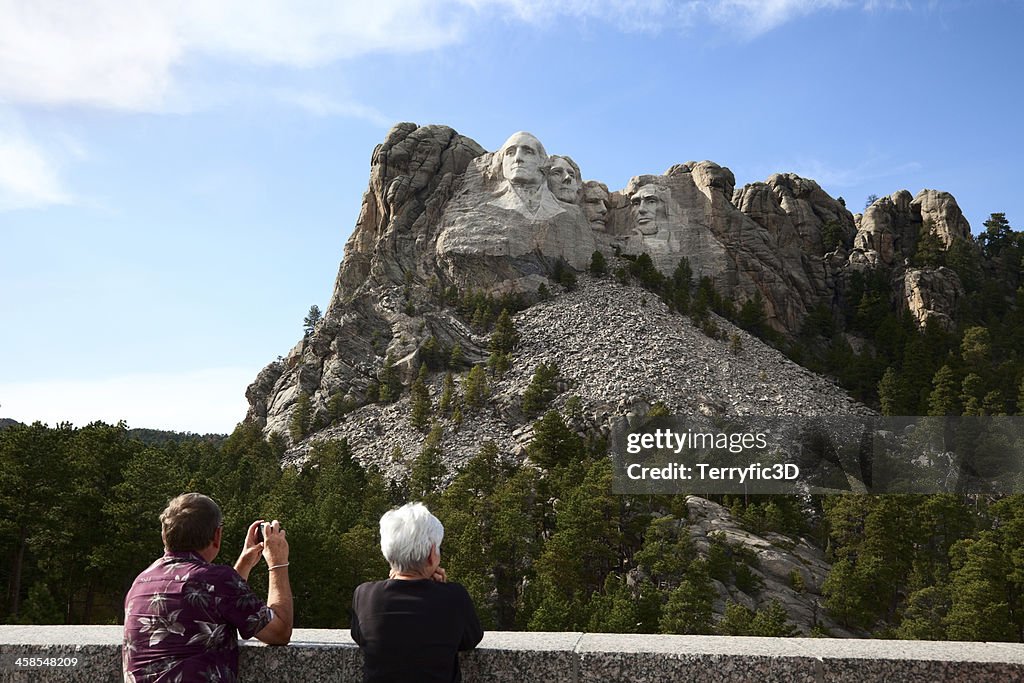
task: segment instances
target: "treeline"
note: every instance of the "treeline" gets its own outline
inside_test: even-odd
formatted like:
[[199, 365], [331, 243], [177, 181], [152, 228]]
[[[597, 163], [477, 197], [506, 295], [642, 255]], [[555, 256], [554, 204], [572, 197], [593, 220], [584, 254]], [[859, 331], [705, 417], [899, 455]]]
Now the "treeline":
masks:
[[[209, 492], [226, 512], [221, 562], [234, 561], [248, 523], [257, 518], [280, 518], [288, 529], [299, 627], [345, 628], [351, 590], [362, 581], [384, 578], [388, 570], [380, 555], [377, 522], [384, 510], [409, 499], [425, 500], [447, 527], [441, 557], [452, 578], [466, 584], [488, 629], [607, 631], [786, 636], [796, 632], [779, 603], [769, 601], [756, 611], [728, 602], [724, 618], [713, 618], [714, 580], [756, 596], [761, 588], [754, 554], [714, 536], [707, 553], [697, 553], [690, 537], [684, 496], [612, 495], [610, 461], [600, 440], [585, 440], [568, 425], [572, 418], [550, 409], [537, 421], [527, 463], [513, 465], [488, 441], [443, 491], [446, 472], [440, 439], [428, 437], [406, 480], [392, 483], [356, 462], [344, 441], [317, 445], [303, 468], [279, 466], [283, 443], [243, 424], [220, 446], [199, 441], [148, 445], [130, 438], [124, 425], [16, 426], [0, 432], [0, 580], [7, 589], [0, 620], [9, 623], [119, 623], [124, 595], [134, 577], [162, 552], [157, 516], [171, 497], [187, 489]], [[716, 497], [751, 531], [811, 537], [824, 547], [834, 565], [824, 587], [824, 609], [841, 624], [883, 637], [1019, 641], [1024, 639], [1024, 497], [958, 499], [951, 496], [850, 496], [804, 499], [788, 496]], [[265, 591], [266, 571], [261, 566], [249, 580]], [[792, 588], [805, 591], [800, 575], [793, 576]], [[812, 632], [829, 635], [820, 624]]]
[[[743, 548], [713, 537], [707, 552], [697, 553], [690, 537], [684, 496], [613, 496], [607, 448], [600, 438], [584, 435], [577, 399], [569, 397], [556, 412], [558, 367], [539, 365], [521, 403], [524, 416], [537, 417], [526, 463], [513, 463], [487, 442], [453, 479], [447, 470], [443, 436], [484, 407], [492, 382], [513, 363], [518, 337], [509, 313], [523, 303], [435, 288], [480, 330], [492, 330], [487, 361], [470, 367], [456, 348], [427, 353], [419, 380], [411, 386], [410, 423], [427, 434], [405, 480], [392, 483], [356, 462], [344, 441], [315, 445], [304, 467], [280, 466], [285, 441], [244, 423], [222, 443], [194, 439], [143, 443], [122, 425], [17, 425], [0, 431], [0, 583], [6, 587], [0, 620], [13, 623], [118, 623], [124, 595], [134, 577], [162, 552], [157, 514], [181, 491], [200, 490], [216, 498], [226, 513], [221, 561], [233, 562], [248, 523], [260, 517], [282, 519], [291, 543], [297, 622], [302, 627], [344, 628], [351, 591], [360, 582], [387, 576], [378, 548], [377, 521], [385, 509], [410, 499], [425, 500], [447, 526], [441, 557], [453, 579], [466, 584], [488, 629], [789, 635], [794, 631], [779, 603], [764, 602], [758, 611], [727, 602], [723, 619], [714, 619], [715, 581], [758, 595], [757, 559]], [[814, 538], [834, 565], [823, 589], [824, 609], [842, 625], [881, 637], [1024, 641], [1024, 497], [852, 496], [715, 498], [751, 531]], [[685, 260], [670, 278], [658, 273], [642, 255], [612, 274], [659, 292], [675, 309], [694, 318], [710, 334], [720, 334], [708, 310], [718, 311], [780, 346], [802, 363], [838, 377], [854, 394], [892, 414], [1016, 414], [1024, 408], [1024, 294], [1020, 288], [1024, 239], [995, 214], [975, 246], [952, 254], [924, 243], [914, 259], [942, 259], [971, 284], [960, 327], [949, 332], [932, 325], [921, 332], [892, 309], [885, 273], [854, 278], [846, 310], [812, 313], [797, 340], [780, 341], [768, 330], [756, 299], [737, 309], [717, 296], [709, 281], [694, 281]], [[388, 403], [407, 390], [384, 370], [374, 398]], [[431, 372], [445, 372], [436, 404], [425, 386]], [[290, 426], [300, 436], [313, 426], [308, 413]], [[868, 341], [856, 354], [848, 342], [848, 331]], [[571, 288], [572, 272], [562, 267], [555, 281]], [[332, 419], [344, 419], [355, 407], [339, 403]], [[250, 579], [263, 590], [265, 570], [258, 567]], [[594, 275], [606, 274], [608, 266], [595, 256]], [[812, 624], [814, 634], [828, 635], [822, 624]], [[793, 590], [807, 590], [794, 575]]]

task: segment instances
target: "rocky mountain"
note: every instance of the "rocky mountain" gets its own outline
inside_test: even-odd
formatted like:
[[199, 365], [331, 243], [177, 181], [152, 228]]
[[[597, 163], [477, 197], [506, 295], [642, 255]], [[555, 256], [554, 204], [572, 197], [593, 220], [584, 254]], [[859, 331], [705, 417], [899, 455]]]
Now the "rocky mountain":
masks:
[[[608, 279], [583, 275], [572, 292], [561, 292], [520, 312], [511, 318], [521, 338], [507, 373], [489, 382], [489, 397], [482, 409], [466, 416], [459, 425], [451, 417], [438, 419], [444, 430], [443, 449], [455, 468], [477, 452], [483, 440], [494, 440], [501, 452], [521, 459], [532, 436], [531, 418], [523, 413], [522, 398], [538, 365], [553, 362], [558, 365], [558, 394], [553, 405], [563, 410], [571, 398], [577, 406], [571, 426], [580, 433], [607, 431], [612, 416], [644, 415], [658, 402], [674, 414], [735, 415], [817, 415], [870, 413], [832, 382], [806, 370], [751, 335], [716, 316], [721, 336], [709, 337], [688, 318], [669, 311], [665, 303], [651, 293]], [[359, 461], [377, 466], [393, 478], [401, 477], [414, 456], [419, 453], [427, 436], [412, 425], [411, 395], [407, 392], [391, 404], [371, 403], [356, 409], [291, 449], [289, 457], [300, 458], [318, 441], [346, 438]], [[479, 358], [487, 344], [487, 336], [466, 328], [467, 356]], [[442, 372], [426, 382], [432, 405], [439, 404], [443, 388]], [[382, 299], [400, 299], [396, 290]]]
[[[863, 294], [867, 279], [884, 280], [889, 305], [923, 326], [931, 319], [950, 326], [965, 289], [954, 269], [913, 266], [911, 259], [920, 249], [974, 249], [969, 226], [950, 194], [929, 190], [893, 193], [855, 215], [812, 180], [785, 173], [737, 189], [732, 171], [709, 161], [678, 163], [661, 176], [637, 176], [617, 192], [596, 181], [583, 181], [579, 166], [568, 156], [550, 155], [532, 134], [516, 133], [494, 153], [447, 127], [396, 125], [372, 154], [369, 185], [325, 314], [287, 355], [266, 366], [248, 388], [248, 421], [286, 440], [286, 461], [301, 463], [318, 443], [345, 439], [357, 461], [378, 468], [389, 480], [405, 480], [417, 458], [431, 442], [444, 454], [447, 482], [490, 440], [506, 464], [528, 463], [537, 412], [523, 402], [530, 386], [546, 369], [551, 391], [544, 404], [558, 410], [571, 430], [590, 439], [608, 435], [617, 418], [642, 418], [652, 412], [704, 417], [861, 415], [873, 413], [828, 378], [815, 374], [723, 317], [702, 308], [710, 297], [723, 310], [749, 312], [776, 345], [805, 336], [805, 320], [831, 318], [837, 327]], [[651, 513], [648, 530], [675, 537], [710, 568], [725, 555], [731, 564], [709, 580], [714, 621], [721, 624], [738, 605], [752, 613], [781, 609], [800, 634], [865, 635], [835, 621], [821, 609], [823, 584], [830, 568], [824, 552], [799, 534], [756, 533], [716, 502], [688, 495], [683, 509]], [[691, 307], [649, 290], [652, 277], [706, 297]], [[625, 566], [623, 579], [631, 591], [652, 583], [643, 564]], [[506, 347], [495, 343], [494, 320], [504, 308], [510, 312]], [[841, 343], [864, 347], [873, 343], [846, 330]], [[441, 407], [452, 393], [457, 407]]]
[[[701, 405], [720, 406], [726, 412], [817, 412], [862, 409], [843, 402], [839, 390], [809, 376], [758, 341], [718, 322], [725, 336], [739, 334], [744, 352], [738, 356], [700, 335], [681, 318], [657, 312], [661, 304], [635, 286], [586, 281], [580, 291], [538, 304], [557, 272], [585, 270], [596, 250], [616, 269], [644, 252], [667, 277], [685, 257], [695, 279], [703, 278], [738, 309], [753, 302], [763, 313], [765, 325], [785, 337], [797, 335], [810, 312], [824, 310], [837, 319], [844, 306], [855, 305], [857, 276], [882, 268], [890, 279], [891, 301], [923, 325], [930, 317], [949, 324], [964, 288], [949, 268], [914, 268], [908, 260], [924, 235], [945, 245], [968, 241], [969, 227], [951, 195], [926, 189], [913, 198], [906, 190], [881, 199], [856, 216], [811, 180], [785, 173], [737, 189], [730, 170], [708, 161], [678, 164], [660, 176], [637, 176], [619, 192], [593, 181], [585, 181], [572, 158], [549, 154], [534, 136], [518, 132], [493, 154], [448, 127], [405, 123], [395, 126], [372, 154], [369, 185], [323, 320], [284, 357], [264, 368], [247, 391], [249, 421], [289, 439], [300, 397], [308, 400], [310, 431], [339, 428], [338, 415], [358, 406], [366, 420], [386, 422], [374, 448], [387, 450], [392, 442], [410, 453], [416, 441], [397, 437], [403, 404], [375, 405], [388, 358], [403, 384], [409, 385], [425, 355], [460, 348], [463, 370], [487, 358], [486, 332], [472, 329], [471, 313], [456, 305], [471, 295], [485, 295], [531, 306], [519, 314], [523, 342], [508, 377], [500, 381], [490, 403], [492, 413], [511, 425], [510, 434], [523, 427], [509, 406], [541, 358], [565, 358], [562, 376], [594, 414], [610, 413], [657, 400], [685, 412]], [[608, 324], [581, 337], [574, 333], [597, 317]], [[726, 375], [746, 378], [741, 384], [723, 380]], [[649, 302], [647, 313], [635, 311], [641, 300]], [[436, 393], [440, 375], [430, 378]]]

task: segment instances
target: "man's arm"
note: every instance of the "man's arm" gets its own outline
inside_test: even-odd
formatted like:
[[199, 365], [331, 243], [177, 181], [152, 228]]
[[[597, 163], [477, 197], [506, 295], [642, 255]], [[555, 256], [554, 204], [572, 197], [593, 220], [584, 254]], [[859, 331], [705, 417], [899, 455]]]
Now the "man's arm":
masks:
[[274, 521], [264, 527], [263, 555], [268, 564], [269, 585], [267, 602], [275, 617], [265, 627], [255, 634], [256, 638], [270, 645], [287, 645], [290, 641], [293, 628], [293, 603], [288, 574], [289, 552], [287, 541], [278, 521]]
[[274, 615], [272, 621], [255, 634], [256, 638], [269, 645], [287, 645], [290, 641], [293, 628], [293, 603], [286, 566], [269, 572], [268, 604]]

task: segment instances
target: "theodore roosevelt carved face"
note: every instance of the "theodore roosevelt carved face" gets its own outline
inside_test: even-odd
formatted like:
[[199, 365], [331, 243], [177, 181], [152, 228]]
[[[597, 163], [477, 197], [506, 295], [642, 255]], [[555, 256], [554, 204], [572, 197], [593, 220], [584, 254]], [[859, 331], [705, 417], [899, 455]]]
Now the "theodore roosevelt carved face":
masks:
[[549, 168], [547, 176], [549, 189], [561, 201], [569, 203], [575, 203], [577, 199], [577, 194], [580, 187], [580, 169], [570, 158], [553, 154], [549, 159]]

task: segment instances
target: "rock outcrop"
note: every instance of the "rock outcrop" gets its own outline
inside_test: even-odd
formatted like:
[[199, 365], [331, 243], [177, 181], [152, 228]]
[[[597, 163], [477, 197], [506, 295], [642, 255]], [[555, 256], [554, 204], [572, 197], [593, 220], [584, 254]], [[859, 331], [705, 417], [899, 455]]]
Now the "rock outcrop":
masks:
[[[446, 417], [439, 421], [443, 428], [442, 448], [455, 469], [477, 452], [483, 440], [494, 440], [502, 453], [521, 459], [532, 436], [530, 418], [522, 413], [521, 399], [539, 363], [557, 363], [561, 391], [553, 404], [561, 409], [572, 395], [578, 398], [580, 411], [573, 424], [579, 432], [606, 432], [614, 416], [645, 414], [658, 402], [675, 414], [760, 415], [771, 416], [871, 414], [869, 410], [828, 380], [802, 368], [756, 338], [716, 317], [724, 339], [709, 337], [687, 318], [673, 313], [653, 294], [606, 279], [581, 276], [577, 289], [530, 307], [512, 317], [522, 341], [514, 351], [511, 369], [499, 380], [491, 382], [490, 396], [484, 407], [458, 424]], [[391, 478], [403, 477], [409, 462], [390, 457], [399, 451], [409, 460], [421, 451], [425, 435], [412, 426], [410, 399], [406, 393], [396, 403], [364, 405], [288, 452], [289, 460], [300, 461], [316, 441], [347, 439], [357, 460], [377, 466]], [[429, 383], [430, 400], [436, 406], [441, 394], [441, 376], [437, 373]], [[486, 347], [486, 338], [472, 334], [472, 348]]]
[[[486, 358], [485, 340], [478, 337], [452, 306], [453, 298], [471, 291], [516, 295], [534, 302], [557, 268], [584, 270], [595, 250], [609, 259], [646, 252], [667, 276], [686, 257], [695, 277], [708, 277], [719, 294], [739, 308], [746, 302], [760, 301], [766, 324], [784, 335], [795, 336], [808, 313], [823, 306], [836, 310], [848, 295], [854, 274], [878, 268], [891, 275], [896, 299], [922, 324], [926, 319], [952, 320], [959, 290], [953, 271], [907, 270], [905, 254], [911, 254], [923, 225], [929, 225], [946, 245], [966, 237], [970, 230], [951, 195], [926, 189], [914, 198], [904, 190], [882, 199], [855, 217], [811, 180], [784, 173], [738, 189], [730, 170], [709, 161], [680, 163], [659, 176], [636, 176], [619, 192], [593, 181], [583, 182], [579, 167], [569, 157], [549, 157], [541, 142], [528, 133], [516, 133], [494, 154], [446, 126], [396, 125], [373, 153], [369, 184], [323, 320], [283, 358], [268, 365], [248, 389], [248, 420], [287, 436], [295, 407], [303, 393], [311, 399], [315, 430], [337, 416], [331, 405], [357, 406], [372, 402], [386, 361], [406, 384], [411, 381], [428, 341], [445, 350], [459, 346], [469, 363]], [[566, 338], [550, 340], [552, 351], [570, 343]], [[597, 337], [573, 342], [590, 346]], [[683, 363], [683, 357], [668, 356], [668, 362]]]
[[745, 592], [735, 585], [726, 585], [716, 580], [712, 581], [718, 596], [713, 606], [716, 615], [723, 616], [727, 602], [739, 603], [751, 610], [761, 609], [773, 601], [779, 602], [801, 635], [810, 635], [813, 627], [818, 626], [834, 636], [855, 637], [863, 635], [848, 630], [829, 618], [822, 606], [822, 588], [831, 566], [820, 549], [805, 538], [787, 536], [772, 532], [757, 534], [743, 528], [725, 507], [703, 498], [689, 495], [686, 499], [688, 519], [679, 521], [681, 527], [686, 529], [697, 553], [706, 557], [712, 542], [717, 540], [738, 551], [738, 555], [753, 558], [749, 568], [757, 587]]
[[954, 316], [965, 294], [964, 289], [957, 274], [948, 267], [921, 269], [907, 269], [902, 273], [903, 295], [909, 311], [920, 328], [933, 319], [944, 329], [951, 329], [954, 323]]

